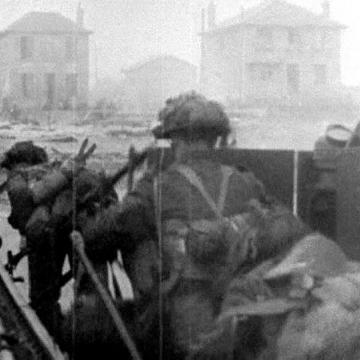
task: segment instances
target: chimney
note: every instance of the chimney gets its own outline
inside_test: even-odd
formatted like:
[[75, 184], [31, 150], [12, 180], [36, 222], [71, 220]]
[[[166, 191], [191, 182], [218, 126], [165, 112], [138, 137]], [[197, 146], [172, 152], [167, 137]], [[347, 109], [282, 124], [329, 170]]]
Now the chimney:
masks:
[[323, 0], [322, 7], [322, 15], [326, 18], [330, 18], [330, 2], [329, 0], [325, 0], [324, 2]]
[[211, 0], [208, 6], [208, 27], [209, 29], [213, 29], [215, 27], [216, 21], [216, 7], [214, 1]]
[[76, 22], [79, 27], [84, 27], [84, 10], [81, 6], [81, 5], [80, 1], [78, 4], [76, 18]]
[[240, 15], [242, 21], [244, 18], [245, 10], [243, 6], [241, 6], [240, 9]]

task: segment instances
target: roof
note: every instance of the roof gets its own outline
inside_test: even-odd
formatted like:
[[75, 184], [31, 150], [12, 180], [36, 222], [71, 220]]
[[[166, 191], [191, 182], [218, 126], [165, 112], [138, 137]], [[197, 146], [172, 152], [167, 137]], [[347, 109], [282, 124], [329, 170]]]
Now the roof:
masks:
[[155, 63], [160, 63], [168, 61], [183, 63], [183, 64], [194, 68], [194, 70], [197, 69], [195, 65], [185, 60], [176, 57], [171, 55], [161, 55], [157, 56], [154, 56], [138, 62], [131, 66], [123, 70], [124, 73], [128, 73], [133, 72], [139, 70], [144, 67]]
[[14, 22], [7, 28], [6, 28], [3, 33], [16, 32], [58, 33], [56, 32], [67, 33], [78, 32], [85, 33], [89, 33], [91, 32], [80, 26], [75, 22], [66, 17], [59, 13], [53, 12], [29, 12]]
[[219, 23], [215, 28], [210, 30], [209, 32], [217, 32], [241, 25], [281, 26], [292, 27], [314, 26], [319, 27], [324, 27], [345, 28], [345, 26], [339, 23], [334, 21], [323, 15], [316, 14], [305, 8], [287, 2], [282, 0], [268, 0], [259, 5], [246, 10], [243, 13]]

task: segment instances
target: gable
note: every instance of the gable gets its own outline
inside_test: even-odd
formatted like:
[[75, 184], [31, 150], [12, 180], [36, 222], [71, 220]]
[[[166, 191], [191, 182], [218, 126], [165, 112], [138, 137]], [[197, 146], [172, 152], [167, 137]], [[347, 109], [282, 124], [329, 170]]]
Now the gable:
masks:
[[278, 26], [291, 27], [308, 26], [327, 27], [344, 28], [344, 26], [326, 17], [314, 13], [302, 7], [288, 3], [282, 0], [273, 0], [271, 1], [265, 2], [253, 8], [248, 9], [241, 14], [218, 24], [211, 32], [221, 31], [235, 26], [244, 25]]
[[31, 12], [26, 14], [22, 17], [13, 23], [4, 31], [5, 33], [12, 32], [33, 32], [48, 33], [61, 32], [70, 33], [74, 32], [89, 33], [87, 30], [79, 26], [73, 21], [58, 13], [52, 12]]
[[132, 74], [144, 71], [146, 72], [155, 68], [158, 69], [158, 68], [165, 69], [169, 68], [171, 69], [175, 67], [180, 68], [185, 68], [189, 71], [196, 71], [196, 66], [184, 60], [177, 58], [173, 56], [159, 56], [136, 64], [123, 71], [126, 74]]

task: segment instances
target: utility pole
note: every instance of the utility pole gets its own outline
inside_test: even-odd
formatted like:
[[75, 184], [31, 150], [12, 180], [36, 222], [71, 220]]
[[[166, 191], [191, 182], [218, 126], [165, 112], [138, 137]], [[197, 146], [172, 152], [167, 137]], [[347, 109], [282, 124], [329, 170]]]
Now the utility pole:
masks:
[[201, 44], [200, 63], [200, 77], [199, 75], [200, 89], [203, 93], [204, 91], [204, 84], [205, 76], [204, 72], [205, 66], [204, 67], [205, 52], [204, 39], [203, 39], [205, 31], [205, 10], [203, 7], [201, 10]]
[[[246, 56], [247, 42], [247, 38], [245, 28], [243, 28], [241, 36], [241, 46], [240, 69], [241, 78], [240, 91], [240, 101], [242, 105], [245, 102], [246, 96], [247, 79], [246, 76]], [[240, 3], [240, 15], [242, 19], [245, 15], [246, 7], [251, 7], [257, 5], [258, 2], [259, 4], [259, 0], [241, 0]]]

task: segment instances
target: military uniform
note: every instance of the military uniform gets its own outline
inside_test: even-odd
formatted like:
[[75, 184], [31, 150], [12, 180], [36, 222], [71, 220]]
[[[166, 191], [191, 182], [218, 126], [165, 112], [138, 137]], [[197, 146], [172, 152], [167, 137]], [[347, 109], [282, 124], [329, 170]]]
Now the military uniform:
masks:
[[[52, 333], [58, 328], [60, 317], [60, 308], [57, 302], [60, 296], [62, 268], [66, 254], [70, 254], [71, 244], [68, 237], [72, 229], [70, 220], [73, 200], [71, 195], [64, 198], [62, 194], [66, 193], [66, 189], [71, 182], [73, 164], [49, 164], [44, 150], [36, 146], [31, 142], [22, 142], [14, 145], [5, 155], [2, 166], [10, 171], [7, 182], [7, 192], [11, 207], [11, 213], [8, 219], [10, 225], [26, 238], [28, 252], [30, 290], [29, 295], [31, 304], [46, 327]], [[89, 177], [89, 174], [84, 174], [83, 178]]]
[[[29, 296], [33, 306], [42, 321], [49, 331], [54, 331], [56, 319], [59, 317], [60, 311], [59, 306], [55, 305], [60, 295], [60, 286], [55, 290], [49, 291], [47, 295], [40, 300], [41, 295], [46, 291], [50, 290], [60, 283], [61, 272], [64, 258], [68, 247], [64, 241], [59, 242], [55, 241], [50, 225], [51, 209], [51, 202], [47, 202], [43, 204], [37, 203], [29, 181], [23, 173], [17, 173], [14, 169], [9, 179], [7, 189], [11, 207], [11, 214], [9, 217], [9, 222], [12, 227], [18, 230], [22, 236], [26, 237], [26, 245], [29, 252], [28, 260], [29, 268]], [[36, 184], [41, 186], [42, 182], [40, 179]]]
[[[162, 230], [173, 221], [177, 221], [185, 225], [191, 222], [202, 219], [213, 219], [214, 215], [206, 202], [196, 188], [192, 187], [182, 175], [177, 172], [175, 164], [158, 178], [151, 178], [148, 174], [143, 178], [133, 192], [125, 198], [123, 204], [111, 206], [95, 221], [89, 220], [91, 223], [84, 231], [88, 251], [91, 257], [99, 257], [101, 253], [105, 256], [110, 253], [111, 249], [122, 248], [124, 261], [133, 284], [137, 298], [153, 296], [152, 292], [156, 292], [158, 284], [157, 279], [159, 271], [158, 244], [156, 233], [156, 213], [154, 181], [159, 180], [158, 188], [161, 193], [161, 199], [158, 206], [161, 210], [161, 218]], [[211, 325], [221, 297], [221, 289], [213, 288], [217, 277], [209, 276], [209, 272], [194, 270], [191, 263], [186, 263], [186, 268], [181, 269], [182, 276], [166, 296], [166, 304], [169, 311], [171, 329], [178, 344], [182, 349], [188, 347], [190, 340], [194, 342], [201, 332]], [[234, 170], [230, 179], [223, 213], [225, 217], [240, 213], [248, 201], [255, 198], [260, 199], [263, 195], [263, 188], [251, 173], [240, 173]], [[210, 159], [204, 154], [196, 154], [180, 162], [194, 169], [201, 178], [209, 192], [216, 199], [219, 195], [219, 185], [221, 181], [221, 165]], [[162, 277], [165, 282], [171, 275], [173, 262], [165, 256], [162, 263]], [[101, 244], [96, 243], [95, 239], [102, 239]], [[164, 235], [163, 243], [170, 240]], [[197, 250], [206, 253], [207, 249], [203, 248]], [[163, 250], [171, 244], [163, 244]], [[130, 238], [128, 243], [124, 242], [124, 238]]]
[[[263, 185], [250, 173], [241, 173], [233, 168], [223, 166], [209, 156], [208, 152], [196, 151], [184, 155], [165, 171], [158, 174], [146, 174], [139, 182], [134, 190], [126, 196], [121, 204], [114, 205], [97, 215], [95, 219], [89, 219], [82, 229], [86, 244], [87, 251], [90, 257], [105, 257], [117, 248], [121, 249], [126, 269], [134, 287], [136, 299], [144, 310], [137, 320], [139, 328], [150, 327], [149, 318], [153, 316], [153, 326], [157, 325], [154, 318], [160, 321], [164, 336], [170, 337], [176, 346], [169, 352], [174, 356], [186, 355], [202, 333], [211, 326], [220, 304], [225, 280], [216, 269], [225, 269], [230, 250], [222, 241], [206, 242], [190, 240], [192, 228], [189, 224], [209, 225], [241, 213], [246, 203], [252, 199], [262, 200], [264, 194]], [[227, 123], [225, 116], [213, 103], [208, 104], [201, 99], [200, 103], [199, 118], [193, 118], [189, 128], [206, 131], [207, 123], [212, 132], [220, 124], [221, 132]], [[222, 196], [221, 216], [217, 216], [199, 189], [191, 183], [178, 169], [185, 168], [195, 173], [208, 195], [216, 204]], [[169, 108], [164, 112], [174, 115], [178, 111], [173, 109], [170, 101]], [[181, 120], [173, 118], [172, 127], [180, 126]], [[227, 172], [226, 191], [222, 185]], [[190, 113], [195, 106], [190, 97]], [[185, 99], [179, 107], [189, 104]], [[164, 339], [164, 347], [168, 346], [168, 340]], [[148, 334], [154, 338], [153, 333], [148, 330]], [[161, 314], [157, 313], [159, 309], [159, 301]], [[202, 234], [202, 229], [196, 228]]]

